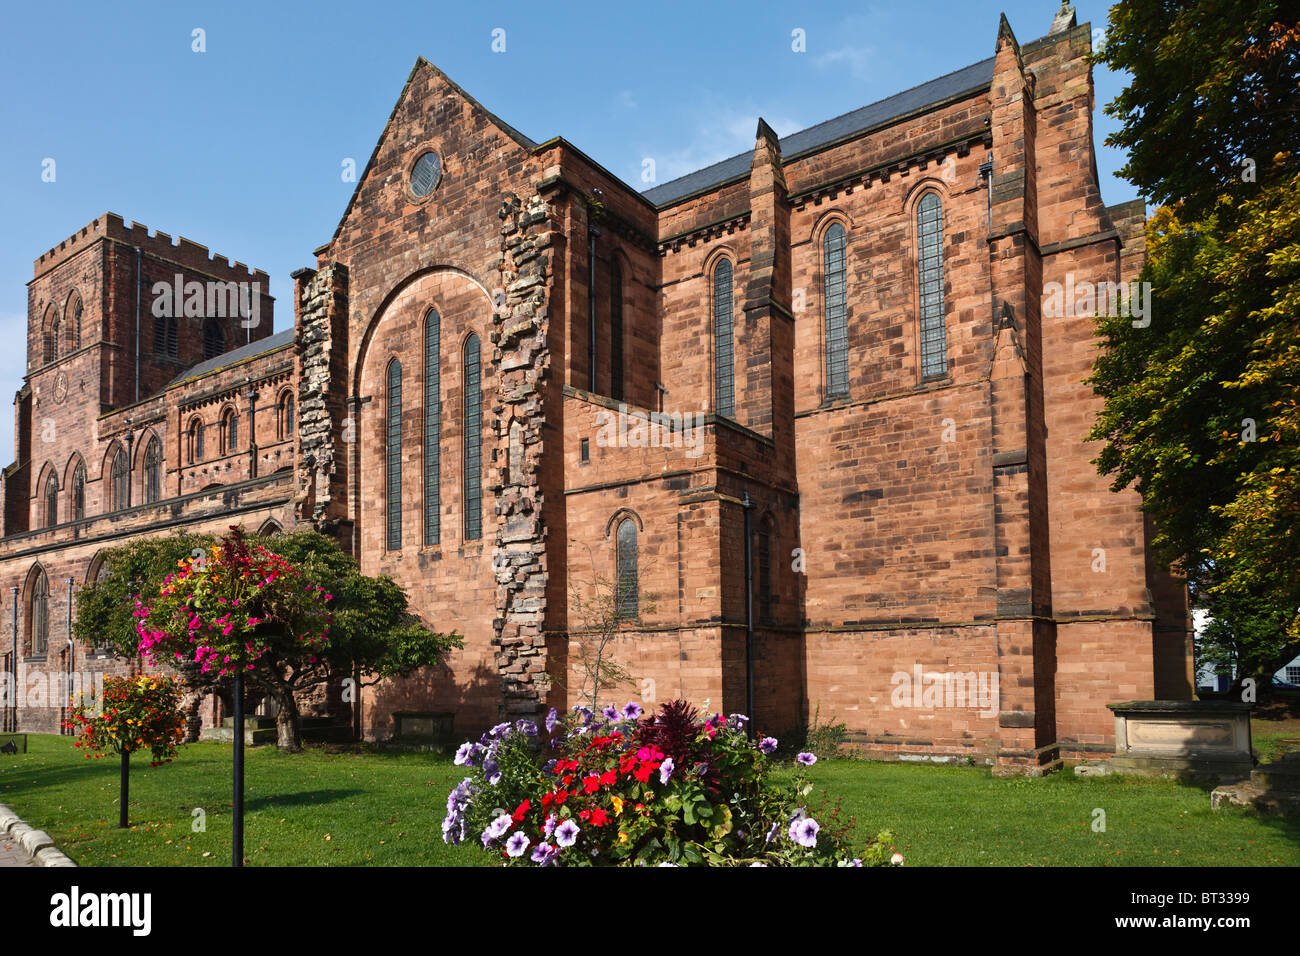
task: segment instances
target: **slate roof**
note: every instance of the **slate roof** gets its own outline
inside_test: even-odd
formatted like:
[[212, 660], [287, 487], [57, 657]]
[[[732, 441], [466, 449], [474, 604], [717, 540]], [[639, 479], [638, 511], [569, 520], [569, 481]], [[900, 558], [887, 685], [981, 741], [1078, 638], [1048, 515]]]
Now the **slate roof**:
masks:
[[[939, 103], [981, 90], [991, 85], [995, 58], [992, 57], [780, 139], [781, 155], [787, 161], [800, 155], [852, 137]], [[753, 154], [751, 150], [645, 191], [641, 195], [657, 206], [664, 206], [695, 193], [713, 188], [734, 178], [743, 177], [748, 173]]]
[[169, 383], [168, 387], [192, 379], [200, 377], [223, 368], [290, 344], [294, 341], [295, 329], [291, 327], [201, 362], [184, 371]]

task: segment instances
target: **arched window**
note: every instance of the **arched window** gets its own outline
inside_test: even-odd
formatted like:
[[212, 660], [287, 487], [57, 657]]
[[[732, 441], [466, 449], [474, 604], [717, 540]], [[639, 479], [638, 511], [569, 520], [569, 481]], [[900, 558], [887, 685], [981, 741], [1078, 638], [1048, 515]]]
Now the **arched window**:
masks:
[[277, 408], [277, 434], [280, 439], [287, 439], [293, 436], [296, 425], [295, 400], [292, 392], [286, 390], [281, 395]]
[[125, 452], [120, 447], [114, 455], [111, 465], [110, 474], [110, 511], [118, 511], [126, 508], [128, 504], [127, 457]]
[[947, 371], [943, 261], [943, 220], [942, 201], [937, 193], [929, 192], [921, 199], [917, 208], [918, 285], [919, 291], [922, 377], [941, 375]]
[[50, 616], [49, 599], [49, 584], [45, 571], [38, 568], [33, 584], [31, 602], [31, 648], [33, 656], [44, 656], [48, 653]]
[[45, 490], [45, 499], [44, 506], [45, 527], [52, 527], [58, 524], [58, 497], [59, 489], [56, 477], [52, 472], [47, 479]]
[[196, 418], [191, 420], [188, 432], [188, 456], [191, 463], [199, 462], [205, 457], [204, 438], [204, 426], [200, 419]]
[[52, 353], [47, 359], [47, 361], [58, 361], [60, 354], [62, 327], [62, 322], [60, 318], [55, 318], [51, 328], [50, 337], [50, 342]]
[[57, 324], [58, 314], [54, 306], [50, 305], [47, 309], [42, 326], [42, 346], [43, 362], [47, 364], [56, 361], [58, 351], [54, 328]]
[[226, 351], [224, 330], [216, 320], [208, 320], [203, 327], [203, 354], [205, 360], [214, 358], [222, 354]]
[[225, 413], [222, 420], [222, 440], [224, 444], [223, 454], [231, 454], [239, 448], [239, 415], [234, 409], [228, 409]]
[[610, 284], [610, 322], [611, 328], [610, 345], [611, 378], [610, 397], [621, 402], [624, 396], [624, 350], [623, 279], [621, 266], [618, 260], [614, 259], [611, 265]]
[[638, 552], [637, 529], [635, 520], [629, 517], [622, 520], [618, 526], [616, 536], [616, 584], [615, 607], [616, 615], [621, 618], [636, 618], [639, 609], [638, 574]]
[[401, 472], [402, 430], [401, 410], [402, 370], [400, 362], [395, 359], [389, 363], [387, 378], [386, 421], [385, 441], [386, 445], [386, 538], [388, 550], [399, 550], [401, 546], [402, 517], [401, 500], [402, 489]]
[[480, 539], [482, 535], [482, 517], [481, 513], [482, 493], [481, 469], [482, 447], [481, 433], [482, 419], [482, 406], [480, 344], [478, 336], [472, 333], [467, 339], [464, 348], [464, 465], [463, 470], [464, 492], [464, 527], [466, 540]]
[[773, 621], [773, 592], [771, 570], [773, 523], [771, 516], [767, 515], [759, 522], [757, 548], [757, 556], [759, 619], [760, 623], [769, 624]]
[[163, 456], [161, 443], [157, 437], [153, 435], [147, 444], [144, 462], [145, 481], [144, 492], [145, 503], [155, 503], [161, 496], [161, 484]]
[[68, 333], [72, 350], [79, 349], [81, 344], [83, 304], [79, 293], [74, 291], [71, 295], [65, 313], [69, 327]]
[[824, 266], [825, 340], [827, 398], [848, 395], [848, 357], [846, 271], [846, 233], [842, 224], [835, 222], [826, 230], [823, 240]]
[[173, 315], [155, 316], [155, 354], [173, 358], [178, 357], [178, 319]]
[[74, 472], [72, 483], [71, 506], [72, 520], [76, 521], [83, 520], [85, 516], [85, 494], [86, 472], [84, 464], [79, 462]]
[[426, 317], [424, 332], [424, 377], [423, 494], [424, 501], [423, 542], [426, 547], [440, 543], [440, 448], [441, 426], [440, 375], [440, 314], [431, 309]]
[[717, 415], [733, 418], [735, 412], [734, 399], [734, 375], [732, 266], [729, 259], [721, 259], [715, 268], [713, 279], [713, 302], [715, 365], [715, 402]]

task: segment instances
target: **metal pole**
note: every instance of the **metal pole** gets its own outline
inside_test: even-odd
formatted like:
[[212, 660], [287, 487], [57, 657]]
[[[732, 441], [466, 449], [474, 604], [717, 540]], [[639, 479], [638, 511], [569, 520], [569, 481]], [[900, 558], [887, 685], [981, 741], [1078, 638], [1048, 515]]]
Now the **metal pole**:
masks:
[[71, 697], [73, 690], [73, 676], [75, 668], [75, 644], [73, 638], [73, 608], [74, 578], [70, 575], [67, 579], [67, 591], [68, 601], [66, 638], [67, 642], [67, 650], [66, 685], [63, 696], [62, 709], [65, 717], [61, 723], [61, 734], [73, 735], [72, 729], [63, 725], [70, 719]]
[[128, 828], [129, 769], [129, 751], [124, 750], [121, 755], [120, 786], [120, 807], [119, 828], [124, 829]]
[[242, 673], [236, 672], [234, 679], [234, 725], [232, 827], [232, 867], [242, 867], [243, 847], [244, 745], [243, 680]]
[[746, 628], [745, 646], [747, 694], [746, 703], [747, 729], [751, 736], [755, 731], [754, 708], [753, 614], [752, 537], [751, 513], [753, 506], [746, 489], [743, 493], [745, 552]]
[[12, 619], [12, 646], [11, 661], [12, 673], [10, 731], [17, 733], [18, 727], [18, 587], [11, 587]]

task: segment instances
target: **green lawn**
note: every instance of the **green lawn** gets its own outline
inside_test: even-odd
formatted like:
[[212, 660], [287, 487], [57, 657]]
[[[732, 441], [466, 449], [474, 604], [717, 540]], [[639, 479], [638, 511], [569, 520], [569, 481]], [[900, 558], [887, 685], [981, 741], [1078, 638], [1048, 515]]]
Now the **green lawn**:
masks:
[[[993, 778], [987, 769], [821, 760], [811, 771], [815, 783], [843, 801], [844, 811], [857, 817], [863, 834], [890, 827], [909, 865], [1300, 865], [1300, 821], [1256, 816], [1249, 810], [1210, 811], [1207, 790], [1166, 781], [1127, 777], [1077, 778], [1067, 772], [1043, 779]], [[420, 753], [328, 753], [315, 748], [295, 757], [260, 747], [248, 751], [245, 849], [251, 865], [479, 865], [493, 861], [473, 847], [453, 848], [443, 845], [439, 830], [447, 792], [461, 775], [446, 756]], [[82, 865], [229, 865], [230, 747], [219, 744], [189, 745], [174, 763], [158, 769], [132, 768], [131, 830], [116, 829], [118, 766], [111, 759], [85, 760], [67, 738], [33, 735], [29, 755], [0, 756], [0, 799], [32, 825], [49, 831], [64, 851]], [[192, 833], [192, 810], [206, 810], [206, 832]], [[1106, 833], [1094, 833], [1091, 826], [1097, 807], [1105, 811]]]

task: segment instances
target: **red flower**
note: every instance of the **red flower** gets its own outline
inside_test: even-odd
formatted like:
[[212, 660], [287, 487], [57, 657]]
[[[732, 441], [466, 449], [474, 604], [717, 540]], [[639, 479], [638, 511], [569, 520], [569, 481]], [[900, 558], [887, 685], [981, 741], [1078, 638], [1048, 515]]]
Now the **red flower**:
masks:
[[588, 795], [592, 794], [599, 788], [601, 781], [599, 776], [594, 774], [586, 777], [583, 782], [584, 789], [584, 793]]
[[607, 813], [603, 808], [598, 808], [590, 812], [589, 821], [594, 827], [600, 827], [606, 824], [609, 818]]
[[572, 783], [573, 777], [571, 774], [567, 774], [563, 776], [561, 782], [566, 787]]
[[530, 801], [526, 798], [516, 809], [513, 815], [513, 819], [517, 823], [522, 821], [530, 809]]
[[607, 786], [616, 784], [617, 776], [615, 772], [610, 770], [600, 774], [600, 783]]
[[562, 804], [566, 801], [570, 794], [567, 790], [560, 789], [554, 792], [554, 802], [557, 804]]

